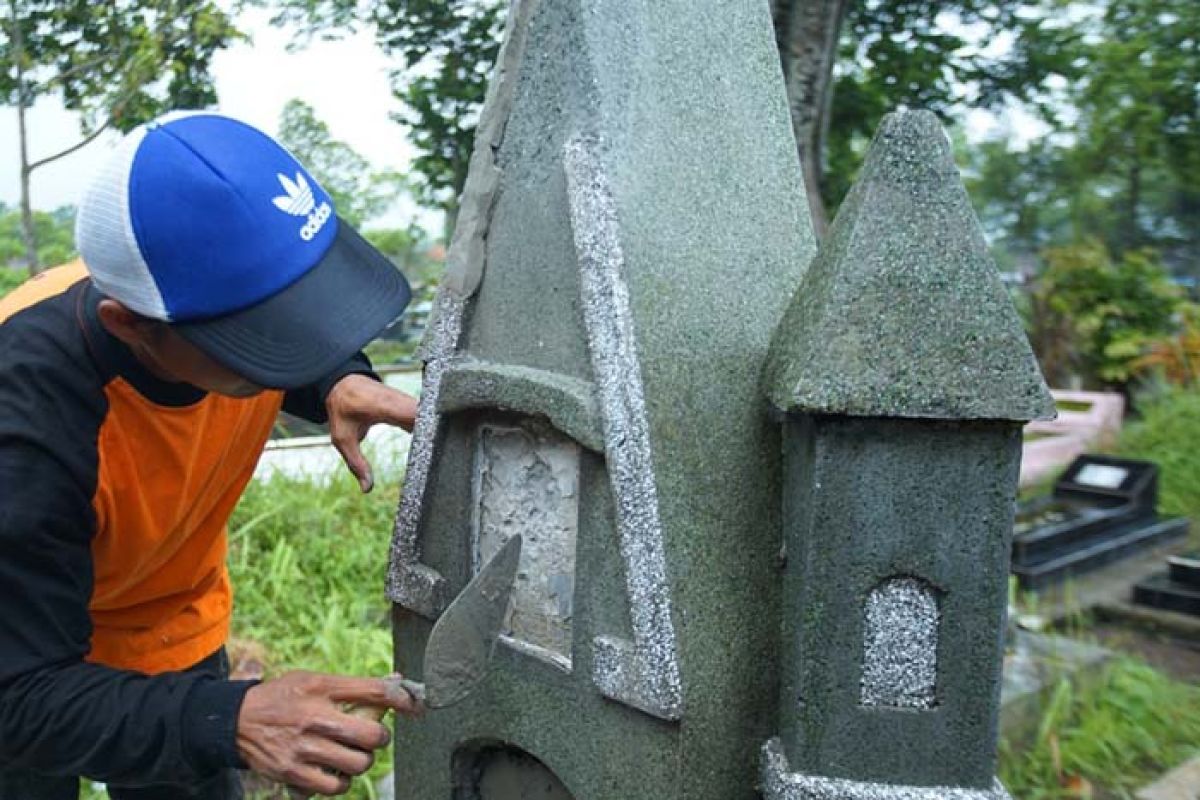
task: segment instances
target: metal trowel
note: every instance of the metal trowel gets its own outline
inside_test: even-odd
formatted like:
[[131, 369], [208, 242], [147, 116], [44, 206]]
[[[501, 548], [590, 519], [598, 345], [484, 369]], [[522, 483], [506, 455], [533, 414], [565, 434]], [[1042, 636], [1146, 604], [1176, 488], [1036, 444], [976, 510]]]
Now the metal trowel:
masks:
[[[514, 535], [491, 558], [453, 601], [436, 622], [427, 643], [424, 658], [424, 684], [396, 677], [385, 679], [407, 693], [428, 710], [445, 708], [465, 699], [486, 676], [511, 598], [520, 557], [522, 543], [520, 535]], [[363, 719], [380, 721], [388, 709], [375, 706], [352, 705], [345, 711]], [[292, 788], [289, 793], [293, 800], [305, 800], [310, 796]]]
[[[424, 656], [424, 684], [397, 678], [400, 687], [430, 710], [445, 708], [463, 700], [485, 677], [509, 606], [519, 562], [522, 543], [520, 535], [514, 535], [490, 559], [437, 620], [428, 640]], [[371, 711], [383, 716], [379, 709], [364, 708], [351, 711], [362, 716]]]
[[522, 542], [520, 535], [514, 535], [492, 557], [454, 600], [436, 622], [426, 646], [423, 665], [425, 679], [424, 684], [401, 679], [400, 685], [415, 699], [431, 710], [449, 707], [464, 699], [486, 676], [499, 635], [502, 629], [512, 594], [520, 558]]

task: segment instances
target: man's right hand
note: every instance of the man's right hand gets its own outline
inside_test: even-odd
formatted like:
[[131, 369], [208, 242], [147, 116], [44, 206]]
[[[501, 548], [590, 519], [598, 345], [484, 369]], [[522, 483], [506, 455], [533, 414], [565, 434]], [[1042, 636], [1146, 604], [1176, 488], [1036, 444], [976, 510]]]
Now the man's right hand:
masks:
[[367, 772], [374, 760], [373, 750], [387, 746], [391, 734], [383, 724], [358, 717], [343, 710], [348, 705], [371, 706], [410, 715], [419, 712], [412, 697], [394, 684], [380, 679], [347, 677], [301, 672], [290, 672], [278, 678], [254, 686], [247, 692], [238, 717], [237, 736], [238, 752], [251, 770], [305, 792], [326, 795], [342, 794], [349, 789], [350, 777]]

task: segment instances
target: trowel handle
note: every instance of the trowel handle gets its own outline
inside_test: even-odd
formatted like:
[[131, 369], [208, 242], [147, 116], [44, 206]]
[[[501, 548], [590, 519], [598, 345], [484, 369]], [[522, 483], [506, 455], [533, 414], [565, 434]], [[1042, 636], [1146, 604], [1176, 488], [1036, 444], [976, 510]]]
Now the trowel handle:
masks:
[[[384, 679], [389, 685], [389, 695], [396, 688], [403, 689], [418, 705], [423, 705], [426, 697], [425, 684], [414, 681], [394, 676]], [[346, 713], [362, 719], [379, 722], [388, 711], [386, 707], [367, 705], [351, 704], [345, 708]]]
[[424, 706], [426, 701], [426, 689], [425, 684], [407, 679], [401, 679], [399, 682], [400, 687], [404, 689], [418, 704]]

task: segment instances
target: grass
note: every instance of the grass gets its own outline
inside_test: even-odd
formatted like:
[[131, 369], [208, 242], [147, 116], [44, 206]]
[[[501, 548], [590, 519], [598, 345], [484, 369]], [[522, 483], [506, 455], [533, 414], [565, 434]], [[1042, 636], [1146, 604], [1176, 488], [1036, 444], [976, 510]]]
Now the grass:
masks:
[[[352, 478], [340, 474], [325, 486], [283, 477], [251, 484], [231, 519], [229, 565], [235, 592], [234, 637], [255, 641], [266, 649], [267, 678], [293, 668], [360, 676], [382, 676], [391, 672], [392, 660], [388, 607], [383, 588], [391, 530], [398, 494], [398, 483], [380, 483], [370, 495], [363, 496]], [[374, 798], [373, 782], [391, 770], [392, 751], [380, 752], [369, 778], [356, 780], [349, 797]]]
[[1123, 657], [1109, 666], [1099, 681], [1082, 689], [1065, 679], [1060, 682], [1043, 715], [1036, 742], [1027, 750], [1020, 751], [1001, 745], [999, 776], [1014, 798], [1022, 800], [1061, 800], [1084, 797], [1132, 799], [1134, 791], [1200, 751], [1200, 687], [1178, 682], [1137, 661]]
[[379, 366], [413, 363], [420, 341], [419, 336], [410, 340], [402, 341], [379, 339], [374, 340], [365, 347], [364, 351], [374, 365]]
[[[1141, 662], [1124, 657], [1110, 665], [1099, 682], [1081, 688], [1065, 679], [1059, 684], [1044, 713], [1038, 737], [1029, 749], [1019, 751], [1006, 745], [1001, 747], [1000, 776], [1013, 796], [1022, 800], [1056, 800], [1068, 798], [1133, 798], [1133, 792], [1200, 751], [1200, 686], [1175, 681]], [[1176, 390], [1140, 404], [1142, 418], [1126, 426], [1114, 451], [1119, 455], [1153, 461], [1160, 466], [1160, 511], [1165, 514], [1185, 515], [1200, 523], [1200, 392]], [[1047, 486], [1030, 494], [1049, 491]], [[1194, 529], [1193, 542], [1200, 542]]]
[[[383, 584], [387, 550], [398, 491], [397, 482], [383, 483], [364, 498], [350, 478], [340, 475], [325, 486], [279, 477], [265, 484], [252, 483], [230, 522], [230, 565], [236, 593], [235, 636], [251, 639], [266, 647], [268, 676], [297, 668], [356, 675], [383, 675], [391, 670], [391, 642]], [[1002, 746], [999, 773], [1015, 799], [1024, 800], [1063, 800], [1082, 796], [1077, 788], [1085, 781], [1095, 789], [1095, 798], [1132, 798], [1132, 791], [1200, 750], [1200, 688], [1172, 680], [1142, 663], [1126, 658], [1113, 663], [1099, 680], [1082, 688], [1064, 679], [1046, 708], [1038, 737], [1028, 750]], [[1200, 516], [1200, 394], [1175, 393], [1145, 407], [1143, 420], [1127, 428], [1117, 449], [1122, 455], [1156, 460], [1161, 466], [1163, 512]], [[370, 779], [356, 781], [349, 797], [372, 798], [374, 781], [389, 771], [392, 753], [380, 753]]]

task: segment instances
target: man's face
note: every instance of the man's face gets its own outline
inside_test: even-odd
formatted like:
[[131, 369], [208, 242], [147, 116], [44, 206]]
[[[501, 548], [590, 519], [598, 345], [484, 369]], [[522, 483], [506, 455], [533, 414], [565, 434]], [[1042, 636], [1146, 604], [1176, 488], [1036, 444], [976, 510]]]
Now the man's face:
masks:
[[250, 397], [260, 393], [265, 389], [253, 383], [213, 359], [163, 322], [144, 318], [112, 299], [103, 299], [98, 306], [100, 321], [108, 331], [127, 345], [142, 364], [157, 376], [170, 382], [186, 383], [203, 390], [231, 397]]

